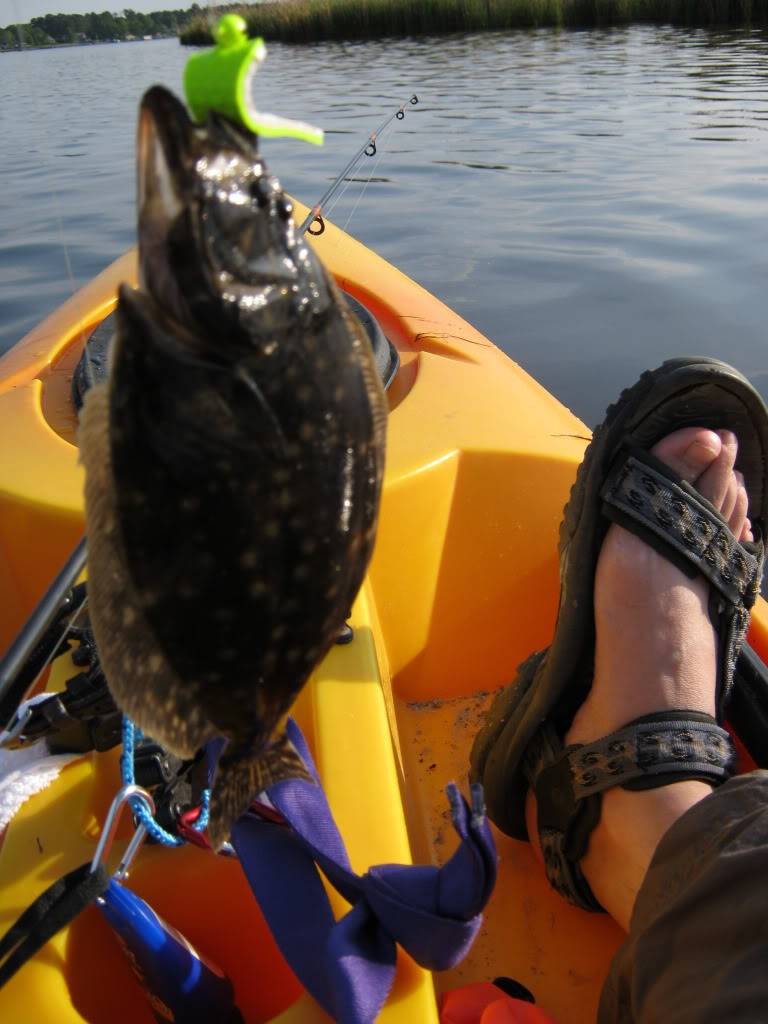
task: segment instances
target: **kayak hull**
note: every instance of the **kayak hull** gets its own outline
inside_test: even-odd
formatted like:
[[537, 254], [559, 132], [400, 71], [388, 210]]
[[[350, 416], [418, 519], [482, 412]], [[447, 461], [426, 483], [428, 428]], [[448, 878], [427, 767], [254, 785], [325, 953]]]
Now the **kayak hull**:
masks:
[[[340, 285], [369, 308], [400, 355], [401, 367], [391, 387], [386, 472], [377, 545], [368, 576], [353, 610], [354, 643], [332, 649], [297, 702], [294, 713], [307, 738], [355, 871], [379, 863], [442, 863], [456, 848], [443, 789], [450, 780], [466, 785], [469, 747], [494, 692], [510, 681], [519, 662], [551, 638], [558, 598], [557, 533], [561, 512], [590, 434], [583, 424], [487, 339], [403, 274], [329, 223], [323, 236], [312, 242]], [[6, 647], [83, 532], [82, 471], [78, 464], [70, 384], [86, 336], [114, 307], [118, 283], [136, 280], [135, 253], [122, 257], [0, 360], [0, 415], [6, 442], [0, 451], [0, 649]], [[400, 953], [395, 988], [380, 1018], [384, 1022], [438, 1022], [438, 992], [505, 974], [525, 984], [555, 1020], [577, 1024], [594, 1019], [600, 986], [622, 933], [608, 918], [587, 916], [552, 894], [529, 846], [499, 835], [500, 878], [477, 942], [462, 966], [434, 977]], [[130, 887], [231, 977], [245, 1021], [301, 1024], [328, 1019], [300, 987], [275, 946], [237, 863], [191, 847], [170, 851], [144, 848], [130, 876]], [[102, 819], [119, 784], [117, 751], [80, 757], [48, 789], [28, 801], [6, 831], [0, 849], [0, 933], [52, 880], [92, 857]], [[90, 908], [57, 936], [0, 993], [0, 1018], [69, 1024], [153, 1020], [129, 966], [97, 910]], [[759, 601], [750, 638], [760, 654], [766, 651], [766, 606]], [[75, 670], [58, 659], [47, 686], [57, 690]], [[131, 830], [124, 824], [113, 854], [117, 858]], [[343, 900], [331, 894], [335, 912], [344, 912]]]

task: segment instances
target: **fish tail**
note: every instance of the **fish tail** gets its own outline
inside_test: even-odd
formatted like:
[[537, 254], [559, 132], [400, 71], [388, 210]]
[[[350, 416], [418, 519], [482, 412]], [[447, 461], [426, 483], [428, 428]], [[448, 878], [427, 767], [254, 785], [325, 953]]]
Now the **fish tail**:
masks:
[[211, 796], [208, 835], [212, 846], [216, 851], [228, 840], [233, 823], [245, 812], [252, 801], [267, 787], [279, 781], [289, 778], [311, 779], [304, 763], [287, 735], [283, 733], [274, 740], [267, 749], [256, 753], [252, 744], [231, 745], [224, 753], [219, 760]]

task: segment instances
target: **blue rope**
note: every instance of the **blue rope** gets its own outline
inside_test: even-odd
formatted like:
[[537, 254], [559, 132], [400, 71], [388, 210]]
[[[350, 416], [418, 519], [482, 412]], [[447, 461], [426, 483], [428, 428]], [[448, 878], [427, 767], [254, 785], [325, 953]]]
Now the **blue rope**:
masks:
[[[121, 773], [123, 785], [131, 785], [135, 783], [134, 764], [135, 743], [143, 738], [143, 734], [128, 717], [124, 715], [122, 730], [123, 749], [120, 760]], [[149, 836], [160, 844], [168, 846], [184, 846], [185, 840], [166, 831], [150, 814], [143, 800], [136, 797], [130, 800], [131, 806], [139, 823], [144, 826]], [[201, 832], [207, 828], [209, 820], [210, 788], [205, 788], [202, 793], [200, 815], [192, 827]]]
[[209, 824], [210, 810], [210, 799], [211, 791], [209, 787], [202, 791], [201, 798], [201, 806], [200, 813], [197, 820], [193, 823], [192, 827], [197, 831], [202, 832], [206, 830]]

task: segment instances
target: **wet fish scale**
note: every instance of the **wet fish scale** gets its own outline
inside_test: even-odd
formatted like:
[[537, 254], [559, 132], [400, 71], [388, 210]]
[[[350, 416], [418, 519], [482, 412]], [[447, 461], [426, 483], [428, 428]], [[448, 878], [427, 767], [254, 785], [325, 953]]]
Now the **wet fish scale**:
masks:
[[108, 395], [89, 396], [80, 429], [85, 468], [93, 623], [110, 687], [116, 699], [142, 728], [172, 750], [186, 755], [216, 733], [229, 739], [212, 798], [212, 839], [223, 842], [232, 819], [273, 773], [297, 768], [274, 731], [315, 665], [332, 644], [362, 581], [372, 548], [383, 466], [385, 405], [367, 338], [314, 254], [294, 233], [289, 203], [256, 154], [254, 138], [213, 117], [204, 132], [192, 130], [181, 107], [165, 90], [154, 89], [144, 98], [140, 126], [140, 201], [139, 244], [142, 290], [122, 289]]
[[[206, 679], [202, 664], [232, 661], [227, 652], [238, 649], [237, 671], [255, 679], [263, 672], [264, 655], [275, 654], [274, 672], [287, 671], [287, 652], [331, 645], [336, 628], [323, 632], [322, 625], [332, 615], [339, 627], [360, 582], [359, 571], [350, 579], [346, 555], [371, 511], [365, 507], [368, 465], [366, 440], [371, 434], [370, 408], [358, 373], [331, 336], [322, 338], [325, 358], [358, 407], [350, 417], [349, 404], [334, 400], [332, 390], [315, 378], [311, 401], [300, 406], [271, 382], [301, 343], [300, 336], [280, 344], [268, 361], [258, 355], [237, 365], [271, 400], [267, 411], [235, 374], [186, 365], [131, 338], [114, 364], [112, 422], [119, 425], [120, 440], [113, 440], [114, 476], [121, 481], [118, 502], [124, 544], [137, 591], [161, 595], [144, 610], [150, 623], [162, 637], [165, 653], [180, 676]], [[212, 722], [223, 729], [243, 713], [215, 694], [206, 703]], [[130, 397], [153, 381], [162, 381], [160, 400], [143, 407]], [[305, 354], [295, 386], [312, 378], [312, 354]], [[146, 499], [139, 508], [126, 508], [134, 491]], [[211, 389], [222, 399], [222, 412], [211, 406]], [[309, 538], [317, 545], [310, 555], [301, 544]], [[231, 613], [224, 622], [215, 612], [220, 605]], [[280, 646], [273, 651], [275, 629], [281, 629]], [[275, 485], [274, 475], [281, 472], [288, 479]], [[343, 460], [333, 460], [340, 447]], [[250, 640], [240, 652], [243, 636]]]

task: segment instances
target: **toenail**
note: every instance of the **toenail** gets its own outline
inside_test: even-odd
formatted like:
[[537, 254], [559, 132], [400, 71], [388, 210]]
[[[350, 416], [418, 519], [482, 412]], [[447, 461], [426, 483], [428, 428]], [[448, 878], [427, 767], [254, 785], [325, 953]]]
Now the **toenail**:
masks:
[[694, 459], [701, 458], [703, 454], [713, 457], [719, 455], [724, 443], [719, 434], [713, 431], [704, 431], [693, 441], [686, 451], [686, 455], [691, 455]]
[[737, 447], [737, 439], [735, 434], [728, 430], [718, 430], [718, 434], [722, 442], [723, 447], [732, 448]]

